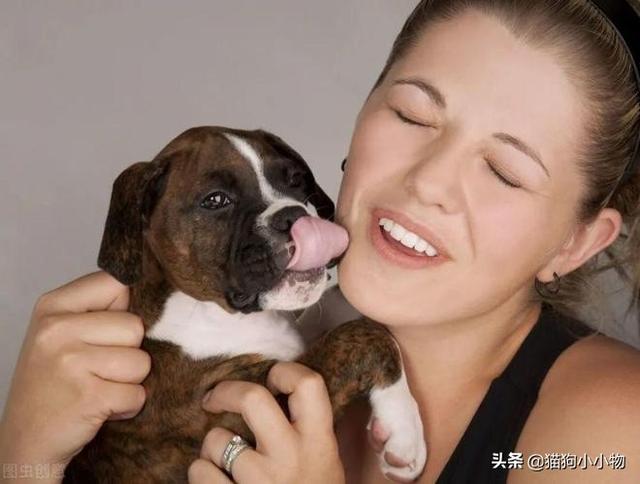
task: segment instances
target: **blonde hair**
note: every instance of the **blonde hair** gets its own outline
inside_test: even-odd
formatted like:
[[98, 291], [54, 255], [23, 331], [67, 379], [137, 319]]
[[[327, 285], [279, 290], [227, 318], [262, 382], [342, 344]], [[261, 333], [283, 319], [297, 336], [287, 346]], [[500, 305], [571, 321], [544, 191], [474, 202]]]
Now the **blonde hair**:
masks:
[[[531, 291], [531, 299], [547, 303], [566, 315], [578, 318], [590, 302], [594, 311], [603, 304], [603, 296], [593, 282], [596, 275], [613, 268], [631, 286], [633, 296], [624, 316], [637, 307], [640, 287], [640, 174], [635, 173], [615, 190], [617, 184], [634, 153], [635, 144], [640, 132], [640, 96], [631, 58], [608, 20], [588, 0], [421, 0], [408, 17], [396, 39], [383, 69], [373, 87], [372, 92], [382, 83], [392, 65], [416, 44], [423, 30], [431, 24], [448, 20], [471, 8], [499, 19], [514, 36], [532, 46], [554, 54], [571, 80], [584, 95], [584, 99], [591, 115], [587, 122], [588, 136], [576, 160], [586, 184], [585, 195], [576, 209], [576, 220], [580, 223], [587, 223], [595, 219], [602, 208], [610, 207], [619, 211], [623, 219], [623, 230], [614, 243], [575, 270], [562, 276], [557, 294]], [[630, 0], [639, 13], [638, 0]]]

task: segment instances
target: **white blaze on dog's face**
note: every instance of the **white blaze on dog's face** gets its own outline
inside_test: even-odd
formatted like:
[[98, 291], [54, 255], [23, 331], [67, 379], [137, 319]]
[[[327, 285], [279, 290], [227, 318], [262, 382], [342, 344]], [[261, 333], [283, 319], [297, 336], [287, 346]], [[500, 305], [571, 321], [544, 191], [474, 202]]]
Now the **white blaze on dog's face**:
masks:
[[157, 197], [143, 238], [171, 286], [200, 301], [214, 301], [231, 313], [238, 311], [246, 314], [266, 310], [296, 310], [315, 304], [328, 283], [327, 267], [295, 272], [286, 270], [294, 251], [291, 227], [300, 217], [312, 215], [331, 220], [334, 214], [334, 204], [317, 184], [309, 167], [302, 157], [277, 136], [262, 130], [248, 131], [216, 126], [190, 128], [170, 142], [151, 163], [168, 165], [167, 173], [153, 185], [159, 188], [149, 192]]
[[[259, 307], [264, 310], [294, 310], [310, 306], [319, 300], [327, 285], [328, 280], [326, 267], [304, 271], [294, 271], [286, 270], [283, 276], [274, 287], [261, 293], [258, 300]], [[264, 161], [247, 141], [239, 136], [229, 133], [224, 133], [225, 137], [231, 142], [236, 149], [250, 164], [256, 176], [261, 196], [267, 207], [256, 219], [255, 224], [256, 232], [261, 233], [267, 240], [271, 240], [271, 228], [273, 224], [273, 218], [284, 209], [299, 207], [309, 216], [318, 216], [317, 211], [313, 205], [301, 202], [276, 190], [265, 176], [265, 170]], [[274, 245], [279, 242], [274, 240]]]

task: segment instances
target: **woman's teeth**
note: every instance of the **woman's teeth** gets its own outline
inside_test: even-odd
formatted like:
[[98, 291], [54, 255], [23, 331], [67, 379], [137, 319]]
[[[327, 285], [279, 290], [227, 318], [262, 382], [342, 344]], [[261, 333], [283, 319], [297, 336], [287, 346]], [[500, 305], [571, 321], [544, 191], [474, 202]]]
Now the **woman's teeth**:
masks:
[[436, 249], [426, 241], [418, 236], [418, 235], [409, 231], [396, 222], [386, 218], [381, 218], [379, 221], [379, 225], [383, 227], [385, 231], [389, 233], [392, 238], [398, 241], [408, 248], [411, 248], [418, 252], [424, 252], [428, 256], [433, 257], [438, 255]]

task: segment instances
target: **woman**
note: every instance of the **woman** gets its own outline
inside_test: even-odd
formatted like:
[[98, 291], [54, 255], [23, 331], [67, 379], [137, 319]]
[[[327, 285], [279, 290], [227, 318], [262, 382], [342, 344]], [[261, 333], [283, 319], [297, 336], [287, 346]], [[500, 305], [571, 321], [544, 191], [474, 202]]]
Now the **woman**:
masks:
[[[330, 311], [326, 298], [343, 298], [342, 303], [387, 326], [400, 344], [410, 386], [421, 408], [429, 454], [422, 482], [481, 482], [496, 462], [474, 461], [475, 456], [491, 455], [491, 442], [512, 442], [510, 461], [522, 453], [523, 468], [504, 473], [489, 482], [527, 483], [542, 480], [557, 482], [639, 482], [640, 464], [640, 352], [597, 333], [586, 336], [583, 324], [566, 331], [583, 299], [590, 271], [603, 253], [614, 255], [638, 278], [638, 217], [640, 178], [635, 172], [619, 182], [632, 157], [640, 129], [638, 90], [630, 57], [607, 21], [586, 0], [422, 0], [407, 21], [384, 69], [357, 118], [338, 200], [336, 221], [347, 228], [351, 243], [338, 268], [340, 291], [329, 291], [322, 306]], [[145, 399], [140, 384], [149, 369], [149, 359], [138, 347], [142, 337], [140, 321], [126, 311], [129, 291], [104, 273], [93, 273], [39, 298], [16, 371], [1, 430], [2, 461], [67, 463], [109, 418], [128, 418], [137, 413]], [[383, 482], [375, 457], [388, 433], [374, 421], [366, 446], [367, 409], [354, 406], [333, 432], [325, 386], [315, 373], [295, 363], [278, 363], [269, 374], [269, 384], [289, 395], [293, 424], [285, 419], [272, 396], [247, 382], [222, 382], [203, 404], [208, 411], [239, 411], [253, 428], [259, 445], [237, 455], [231, 472], [236, 482]], [[233, 434], [217, 427], [204, 440], [201, 457], [189, 469], [190, 482], [232, 482], [222, 470], [221, 456]], [[583, 468], [535, 472], [526, 461], [534, 453], [586, 454], [590, 459]], [[601, 452], [608, 458], [613, 451], [626, 456], [625, 469], [595, 462]], [[417, 240], [403, 229], [410, 229], [431, 243], [438, 254], [424, 244], [402, 250], [392, 237], [411, 247]], [[508, 413], [521, 404], [518, 421], [501, 420], [498, 406]], [[398, 467], [406, 465], [399, 456], [380, 456]], [[325, 313], [325, 320], [345, 318]], [[624, 221], [630, 229], [621, 236]]]

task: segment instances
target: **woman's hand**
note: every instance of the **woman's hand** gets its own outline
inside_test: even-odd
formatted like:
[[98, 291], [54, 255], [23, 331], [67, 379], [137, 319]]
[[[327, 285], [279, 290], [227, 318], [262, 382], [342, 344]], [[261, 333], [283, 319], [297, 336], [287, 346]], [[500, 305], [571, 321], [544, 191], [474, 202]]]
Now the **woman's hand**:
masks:
[[256, 437], [256, 449], [246, 449], [237, 456], [232, 465], [233, 482], [223, 470], [222, 457], [224, 449], [234, 434], [223, 428], [215, 427], [205, 437], [201, 451], [201, 457], [189, 467], [189, 482], [193, 484], [208, 483], [227, 483], [236, 482], [240, 484], [267, 483], [287, 484], [310, 483], [345, 483], [344, 470], [339, 457], [337, 441], [333, 428], [333, 416], [327, 389], [321, 376], [304, 365], [293, 362], [277, 362], [268, 373], [267, 384], [269, 388], [289, 395], [288, 404], [292, 422], [288, 420], [269, 389], [257, 384], [239, 381], [222, 381], [204, 399], [203, 408], [214, 413], [227, 411], [241, 414], [243, 418]]
[[64, 466], [93, 438], [105, 420], [128, 418], [138, 413], [145, 401], [145, 393], [141, 383], [149, 372], [151, 363], [149, 355], [139, 348], [144, 334], [144, 327], [139, 317], [127, 311], [130, 291], [107, 273], [99, 271], [79, 278], [61, 287], [44, 294], [37, 301], [16, 367], [0, 428], [0, 462], [32, 465], [45, 464]]

